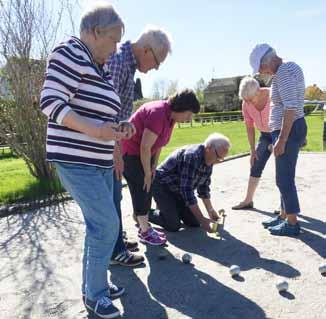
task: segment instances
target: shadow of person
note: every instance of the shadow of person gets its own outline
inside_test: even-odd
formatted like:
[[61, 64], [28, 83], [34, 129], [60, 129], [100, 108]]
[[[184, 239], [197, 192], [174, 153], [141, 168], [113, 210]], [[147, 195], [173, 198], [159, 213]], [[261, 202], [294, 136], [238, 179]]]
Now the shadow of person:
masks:
[[[160, 261], [157, 257], [157, 247], [148, 246], [145, 254], [149, 263], [150, 271], [148, 278], [148, 288], [152, 296], [159, 302], [165, 306], [175, 310], [175, 316], [172, 309], [170, 318], [183, 318], [183, 315], [193, 319], [206, 319], [217, 318], [221, 319], [238, 318], [262, 319], [266, 318], [265, 312], [254, 302], [232, 289], [222, 284], [209, 275], [195, 268], [193, 264], [185, 264], [179, 259], [175, 258], [172, 254], [167, 251], [166, 259]], [[159, 318], [157, 317], [143, 316], [141, 318]]]
[[[146, 286], [137, 274], [137, 269], [130, 268], [124, 267], [115, 266], [110, 268], [111, 276], [111, 280], [114, 284], [122, 286], [126, 289], [126, 293], [120, 298], [123, 309], [123, 314], [121, 318], [131, 319], [129, 318], [150, 319], [154, 318], [163, 319], [168, 318], [165, 308], [157, 301], [151, 296]], [[91, 319], [96, 319], [94, 318], [88, 318]], [[140, 272], [143, 271], [139, 269]]]
[[167, 236], [169, 242], [174, 245], [185, 251], [202, 256], [218, 263], [224, 266], [229, 267], [234, 264], [239, 265], [244, 271], [256, 268], [260, 268], [278, 275], [289, 278], [300, 276], [300, 272], [296, 269], [289, 265], [278, 261], [260, 257], [259, 252], [253, 247], [237, 239], [225, 230], [221, 230], [222, 240], [218, 240], [212, 237], [208, 236], [205, 232], [200, 229], [192, 229], [188, 228], [175, 233], [168, 233]]

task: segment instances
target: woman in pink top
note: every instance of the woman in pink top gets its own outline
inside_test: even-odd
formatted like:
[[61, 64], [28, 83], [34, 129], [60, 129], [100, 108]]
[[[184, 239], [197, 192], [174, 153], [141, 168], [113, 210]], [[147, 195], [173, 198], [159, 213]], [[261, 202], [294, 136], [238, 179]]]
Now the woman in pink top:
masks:
[[[250, 160], [251, 170], [245, 199], [237, 205], [231, 208], [235, 210], [253, 208], [253, 197], [263, 171], [271, 153], [272, 138], [268, 127], [270, 106], [270, 90], [267, 88], [260, 88], [259, 83], [254, 78], [246, 77], [241, 80], [239, 91], [239, 97], [243, 100], [242, 111], [247, 130], [248, 141], [249, 141], [251, 151]], [[260, 136], [257, 145], [255, 145], [255, 126], [260, 132]]]
[[132, 200], [134, 212], [139, 226], [139, 237], [141, 242], [156, 245], [161, 245], [165, 243], [166, 239], [164, 233], [159, 232], [150, 227], [148, 220], [148, 213], [151, 207], [151, 192], [152, 184], [162, 147], [169, 142], [175, 123], [187, 121], [191, 119], [193, 113], [198, 113], [201, 108], [194, 92], [186, 89], [174, 95], [167, 100], [150, 102], [145, 104], [134, 113], [129, 121], [136, 127], [136, 134], [129, 140], [122, 141], [122, 151], [124, 163], [124, 175], [128, 184]]

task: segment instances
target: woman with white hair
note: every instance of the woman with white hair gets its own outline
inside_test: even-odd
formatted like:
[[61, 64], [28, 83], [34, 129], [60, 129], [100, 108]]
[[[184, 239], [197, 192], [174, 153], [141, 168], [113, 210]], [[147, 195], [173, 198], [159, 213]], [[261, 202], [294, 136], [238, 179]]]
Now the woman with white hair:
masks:
[[[240, 83], [239, 92], [239, 97], [243, 100], [242, 107], [242, 111], [247, 131], [247, 135], [250, 148], [250, 175], [245, 199], [235, 206], [231, 208], [235, 210], [248, 209], [253, 208], [253, 198], [261, 176], [267, 162], [271, 154], [270, 145], [272, 145], [272, 139], [268, 125], [270, 108], [270, 90], [267, 88], [260, 88], [258, 81], [251, 77], [244, 77]], [[257, 145], [255, 145], [255, 126], [260, 132], [260, 136]]]
[[[201, 227], [208, 232], [212, 232], [211, 223], [215, 222], [218, 218], [218, 214], [214, 208], [210, 199], [210, 189], [211, 177], [214, 165], [220, 163], [228, 153], [231, 146], [229, 139], [221, 134], [215, 133], [208, 136], [204, 144], [193, 145], [189, 145], [175, 151], [157, 168], [153, 188], [153, 196], [159, 209], [151, 212], [149, 218], [151, 222], [161, 226], [168, 231], [174, 232], [179, 230], [181, 226], [181, 222], [188, 227]], [[198, 195], [202, 200], [207, 212], [209, 218], [204, 216], [198, 204], [195, 194], [195, 190], [197, 190]]]
[[80, 26], [80, 38], [72, 37], [55, 48], [48, 59], [45, 81], [41, 95], [41, 111], [48, 116], [47, 141], [47, 160], [54, 164], [61, 182], [66, 189], [80, 206], [85, 221], [86, 231], [84, 246], [82, 289], [83, 300], [87, 309], [101, 318], [117, 318], [121, 312], [112, 304], [111, 299], [119, 296], [124, 292], [124, 288], [118, 287], [108, 282], [107, 271], [109, 263], [119, 230], [119, 221], [113, 200], [113, 150], [115, 146], [115, 141], [131, 137], [134, 132], [132, 126], [125, 123], [121, 125], [116, 124], [116, 117], [120, 109], [120, 100], [115, 91], [114, 86], [107, 71], [103, 66], [110, 54], [114, 52], [124, 30], [124, 23], [113, 7], [106, 2], [95, 2], [82, 16]]

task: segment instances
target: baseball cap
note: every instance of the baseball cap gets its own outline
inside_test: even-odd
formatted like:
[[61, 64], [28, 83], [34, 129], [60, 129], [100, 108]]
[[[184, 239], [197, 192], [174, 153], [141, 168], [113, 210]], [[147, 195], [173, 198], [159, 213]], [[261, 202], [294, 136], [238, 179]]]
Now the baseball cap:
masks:
[[253, 49], [250, 55], [249, 60], [250, 64], [253, 69], [253, 74], [255, 74], [259, 72], [259, 71], [261, 60], [266, 53], [273, 48], [268, 44], [264, 43], [262, 44], [257, 44]]

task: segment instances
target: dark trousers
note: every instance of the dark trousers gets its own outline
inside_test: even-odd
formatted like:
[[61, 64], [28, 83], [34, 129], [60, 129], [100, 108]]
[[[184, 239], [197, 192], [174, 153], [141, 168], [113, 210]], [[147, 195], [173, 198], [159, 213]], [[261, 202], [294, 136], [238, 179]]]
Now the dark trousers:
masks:
[[[127, 182], [131, 197], [133, 206], [133, 209], [136, 216], [146, 216], [151, 207], [152, 193], [151, 189], [148, 193], [144, 188], [144, 172], [140, 157], [136, 155], [123, 155], [124, 165], [124, 172], [123, 174]], [[150, 163], [153, 164], [154, 158], [153, 156]]]
[[[307, 133], [307, 126], [304, 118], [299, 118], [293, 124], [285, 148], [284, 154], [275, 158], [276, 172], [276, 183], [281, 195], [281, 208], [290, 214], [299, 214], [300, 210], [299, 201], [295, 182], [296, 168], [297, 160], [300, 148], [304, 143]], [[275, 144], [281, 131], [272, 131], [273, 144]]]
[[180, 195], [170, 191], [167, 186], [160, 184], [155, 178], [152, 189], [153, 196], [157, 204], [159, 211], [151, 211], [149, 215], [149, 221], [162, 227], [168, 231], [174, 232], [179, 230], [181, 226], [181, 221], [186, 225], [192, 227], [199, 227], [200, 225], [195, 217]]

